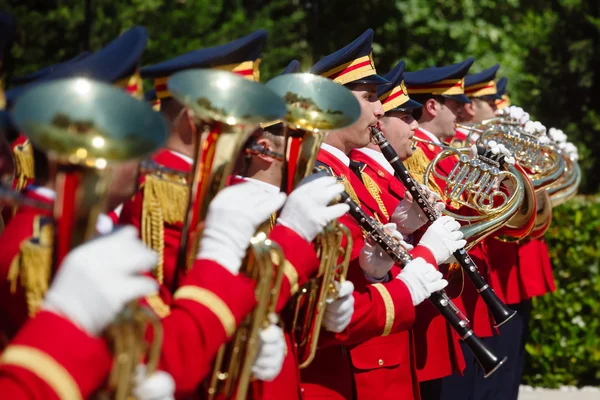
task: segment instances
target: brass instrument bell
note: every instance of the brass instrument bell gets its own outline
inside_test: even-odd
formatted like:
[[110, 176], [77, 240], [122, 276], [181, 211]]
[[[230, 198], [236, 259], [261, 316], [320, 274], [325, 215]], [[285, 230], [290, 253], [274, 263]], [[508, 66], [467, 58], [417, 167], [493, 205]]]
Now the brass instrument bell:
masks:
[[[167, 135], [167, 123], [146, 104], [135, 99], [113, 86], [83, 78], [72, 78], [53, 81], [37, 85], [19, 97], [12, 112], [13, 119], [20, 130], [25, 133], [36, 147], [46, 152], [54, 167], [53, 175], [57, 196], [53, 211], [56, 228], [54, 263], [58, 265], [70, 250], [96, 235], [96, 222], [99, 211], [103, 211], [112, 167], [122, 161], [147, 157], [165, 142]], [[107, 330], [115, 355], [115, 362], [109, 381], [109, 390], [117, 400], [126, 399], [131, 395], [134, 369], [146, 354], [145, 331], [148, 324], [154, 325], [155, 336], [149, 350], [147, 374], [151, 374], [156, 368], [162, 344], [162, 328], [156, 316], [132, 302]]]
[[[349, 90], [327, 78], [305, 73], [292, 73], [278, 76], [266, 84], [285, 101], [288, 112], [283, 122], [286, 127], [285, 138], [286, 160], [283, 173], [282, 190], [288, 193], [294, 189], [302, 179], [312, 174], [320, 147], [329, 131], [341, 129], [351, 125], [359, 118], [361, 111], [359, 103]], [[316, 239], [316, 251], [320, 260], [319, 271], [299, 291], [293, 299], [291, 305], [293, 311], [292, 332], [300, 368], [304, 368], [310, 364], [315, 356], [327, 299], [335, 299], [337, 295], [336, 284], [341, 284], [346, 278], [348, 270], [353, 241], [350, 231], [336, 221], [331, 221]]]
[[188, 211], [182, 234], [178, 264], [184, 264], [186, 269], [190, 268], [198, 249], [199, 225], [206, 217], [209, 203], [226, 184], [226, 178], [231, 174], [237, 157], [251, 133], [263, 122], [282, 118], [286, 112], [285, 106], [277, 95], [260, 83], [254, 82], [228, 71], [191, 69], [179, 72], [171, 76], [168, 81], [168, 89], [172, 96], [191, 111], [198, 120], [204, 124], [202, 132], [195, 137], [195, 152], [191, 178], [191, 186]]
[[286, 135], [286, 155], [287, 161], [284, 167], [284, 181], [281, 187], [288, 193], [305, 177], [311, 174], [320, 147], [328, 132], [332, 130], [338, 130], [351, 125], [359, 118], [361, 112], [359, 103], [348, 89], [324, 77], [306, 73], [292, 73], [279, 76], [267, 82], [267, 86], [283, 99], [287, 108], [287, 114], [284, 119], [287, 128]]

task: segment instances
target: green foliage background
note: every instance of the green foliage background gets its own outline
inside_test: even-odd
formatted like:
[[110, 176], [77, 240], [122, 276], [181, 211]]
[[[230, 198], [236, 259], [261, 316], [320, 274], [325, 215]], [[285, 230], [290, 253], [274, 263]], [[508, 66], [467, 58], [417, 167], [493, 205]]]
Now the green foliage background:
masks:
[[600, 197], [594, 196], [585, 197], [581, 196], [555, 209], [553, 215], [553, 222], [546, 236], [552, 259], [557, 289], [555, 293], [535, 299], [531, 325], [531, 336], [527, 345], [527, 367], [524, 379], [525, 383], [537, 386], [554, 387], [561, 385], [600, 385], [600, 293], [600, 254]]
[[[270, 34], [261, 69], [263, 81], [275, 75], [293, 59], [299, 59], [305, 70], [321, 57], [345, 45], [369, 27], [375, 29], [374, 56], [379, 71], [385, 73], [401, 59], [405, 59], [409, 70], [461, 61], [470, 56], [476, 59], [472, 73], [500, 62], [500, 75], [509, 77], [509, 91], [514, 104], [520, 105], [548, 127], [561, 127], [579, 147], [585, 176], [580, 190], [584, 193], [597, 193], [600, 185], [600, 160], [593, 157], [600, 149], [600, 77], [600, 2], [583, 0], [381, 0], [359, 1], [321, 0], [87, 0], [91, 12], [87, 14], [85, 0], [0, 0], [0, 9], [15, 15], [18, 23], [17, 40], [7, 67], [8, 79], [72, 57], [87, 49], [96, 50], [135, 24], [148, 28], [150, 39], [142, 64], [151, 64], [198, 48], [227, 42], [259, 28], [267, 29]], [[599, 383], [600, 345], [598, 254], [598, 199], [578, 200], [557, 209], [549, 238], [555, 267], [558, 272], [559, 291], [537, 301], [526, 378], [530, 384], [545, 385]]]

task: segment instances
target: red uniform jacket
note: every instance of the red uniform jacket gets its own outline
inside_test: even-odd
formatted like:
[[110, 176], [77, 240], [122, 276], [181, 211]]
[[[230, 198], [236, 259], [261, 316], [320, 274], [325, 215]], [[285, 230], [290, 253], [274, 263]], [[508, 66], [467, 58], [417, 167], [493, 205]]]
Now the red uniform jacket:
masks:
[[[452, 375], [453, 370], [460, 371], [464, 370], [465, 363], [459, 343], [459, 338], [440, 314], [428, 301], [418, 305], [415, 323], [413, 330], [415, 335], [415, 350], [417, 365], [418, 376], [429, 376], [440, 377]], [[398, 202], [403, 199], [405, 189], [402, 183], [376, 161], [367, 154], [354, 149], [349, 156], [354, 160], [363, 164], [362, 174], [367, 174], [381, 190], [381, 196], [386, 206], [388, 215], [392, 215]], [[393, 200], [388, 199], [393, 196]]]
[[[22, 246], [30, 245], [29, 240], [40, 225], [39, 219], [43, 217], [50, 217], [50, 213], [26, 206], [21, 206], [6, 227], [0, 238], [0, 327], [4, 342], [11, 339], [27, 320], [29, 313], [26, 298], [26, 294], [18, 275], [18, 265], [13, 264], [13, 260], [21, 251]], [[50, 204], [51, 200], [31, 190], [26, 189], [24, 194], [27, 198]], [[33, 248], [35, 244], [31, 243], [32, 253], [36, 252]], [[39, 240], [39, 232], [35, 232], [36, 236]], [[46, 266], [39, 265], [40, 270]], [[13, 279], [9, 279], [12, 271]], [[31, 294], [29, 296], [31, 305]]]
[[544, 238], [533, 238], [520, 241], [518, 249], [519, 265], [521, 279], [522, 291], [527, 299], [532, 297], [541, 296], [549, 292], [554, 292], [556, 288], [553, 275], [551, 263], [547, 246]]
[[[414, 362], [414, 358], [411, 334], [409, 330], [414, 321], [414, 309], [410, 295], [406, 286], [401, 280], [393, 279], [385, 284], [369, 284], [358, 264], [358, 256], [364, 244], [362, 233], [355, 221], [347, 215], [339, 220], [352, 231], [354, 240], [353, 255], [348, 277], [355, 285], [355, 310], [347, 333], [340, 335], [326, 335], [334, 338], [340, 345], [329, 342], [327, 347], [320, 348], [313, 363], [301, 372], [303, 395], [306, 399], [327, 399], [376, 398], [380, 399], [419, 398]], [[317, 159], [320, 164], [328, 168], [333, 175], [343, 178], [348, 192], [354, 192], [364, 210], [373, 215], [377, 215], [382, 222], [387, 222], [376, 202], [350, 168], [329, 152], [321, 150]], [[420, 256], [430, 262], [433, 258], [430, 252], [422, 246], [417, 246], [411, 253], [415, 258]], [[400, 270], [395, 267], [392, 276], [396, 275]]]
[[106, 378], [112, 364], [112, 359], [105, 343], [102, 339], [91, 337], [68, 320], [48, 311], [42, 311], [34, 318], [27, 322], [5, 349], [0, 357], [0, 392], [3, 398], [15, 400], [85, 399], [101, 387]]
[[[146, 176], [141, 176], [139, 189], [132, 199], [124, 203], [119, 218], [119, 224], [130, 224], [138, 228], [144, 242], [158, 252], [162, 262], [154, 272], [155, 277], [168, 288], [172, 287], [176, 266], [187, 201], [188, 191], [184, 178], [176, 177], [161, 179], [153, 177], [152, 181], [153, 185], [149, 187]], [[188, 173], [192, 170], [190, 163], [180, 156], [166, 149], [161, 149], [152, 158], [156, 163], [167, 168]], [[146, 199], [149, 203], [144, 214], [144, 205], [146, 190], [151, 194], [150, 198]], [[160, 233], [161, 229], [163, 232], [161, 244], [154, 243], [156, 235]], [[154, 234], [143, 234], [152, 230]], [[146, 217], [152, 215], [158, 218]], [[152, 222], [157, 221], [158, 226]]]
[[[468, 278], [463, 277], [461, 284], [460, 279], [456, 282], [451, 282], [451, 286], [456, 286], [457, 282], [460, 296], [452, 299], [458, 308], [466, 315], [475, 334], [480, 337], [493, 336], [493, 326], [487, 308], [472, 283]], [[454, 368], [461, 372], [464, 368], [464, 359], [458, 358], [458, 362], [446, 363], [444, 369], [434, 367], [433, 363], [426, 361], [429, 356], [427, 351], [420, 372], [419, 377], [421, 381], [429, 380], [443, 377], [442, 373], [446, 374]], [[488, 279], [488, 255], [486, 246], [481, 242], [470, 250], [469, 254], [478, 267], [484, 278]], [[420, 142], [416, 144], [430, 162], [442, 151], [440, 147]], [[455, 159], [448, 157], [438, 163], [438, 171], [443, 175], [448, 175], [454, 167]], [[415, 137], [432, 142], [430, 137], [421, 130], [415, 130]], [[447, 184], [442, 180], [435, 177], [435, 184], [443, 191]], [[467, 209], [460, 209], [458, 213], [469, 213]], [[454, 208], [453, 204], [447, 203], [447, 207]], [[456, 288], [449, 289], [451, 295]], [[429, 337], [431, 329], [426, 327]], [[433, 320], [442, 318], [437, 315]], [[421, 360], [418, 352], [417, 359]], [[427, 307], [432, 308], [427, 303]]]
[[[239, 322], [255, 306], [253, 282], [241, 276], [234, 276], [215, 262], [207, 260], [197, 260], [191, 271], [183, 280], [181, 286], [172, 299], [165, 286], [160, 287], [162, 300], [154, 297], [147, 300], [153, 309], [161, 314], [164, 333], [163, 348], [161, 356], [160, 368], [170, 373], [175, 379], [177, 392], [186, 395], [193, 393], [198, 385], [210, 370], [212, 359], [221, 344], [230, 338]], [[0, 294], [2, 298], [2, 327], [10, 339], [28, 318], [24, 289], [17, 285], [17, 293], [11, 293], [9, 283], [6, 279], [12, 261], [20, 251], [21, 244], [34, 235], [36, 216], [43, 214], [38, 210], [22, 206], [7, 227], [0, 243], [0, 264], [5, 277]], [[304, 282], [308, 274], [316, 270], [318, 262], [311, 246], [292, 231], [284, 227], [276, 227], [269, 236], [281, 245], [287, 257], [286, 272], [281, 295], [289, 297], [297, 284], [293, 281]], [[293, 263], [307, 267], [296, 270]], [[148, 334], [149, 341], [153, 334], [150, 330]]]

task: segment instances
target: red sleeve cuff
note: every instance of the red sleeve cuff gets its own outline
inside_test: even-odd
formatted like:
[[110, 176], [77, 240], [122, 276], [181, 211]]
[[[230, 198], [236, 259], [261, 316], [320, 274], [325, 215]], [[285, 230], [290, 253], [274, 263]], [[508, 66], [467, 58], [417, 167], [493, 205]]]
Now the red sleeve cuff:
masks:
[[422, 245], [417, 245], [408, 253], [414, 258], [420, 257], [422, 258], [428, 263], [433, 265], [433, 266], [437, 268], [438, 266], [434, 256], [432, 252], [426, 247]]
[[[73, 392], [72, 383], [75, 383], [81, 397], [85, 398], [98, 389], [109, 373], [112, 365], [112, 355], [102, 339], [90, 336], [68, 320], [52, 312], [42, 311], [33, 319], [27, 322], [4, 352], [6, 356], [11, 348], [17, 351], [15, 357], [24, 361], [23, 367], [36, 374], [52, 388], [60, 387], [69, 392]], [[50, 364], [55, 363], [56, 370], [67, 373], [52, 374], [44, 377], [43, 371], [34, 370], [41, 365], [41, 361]], [[33, 366], [32, 370], [26, 366]]]

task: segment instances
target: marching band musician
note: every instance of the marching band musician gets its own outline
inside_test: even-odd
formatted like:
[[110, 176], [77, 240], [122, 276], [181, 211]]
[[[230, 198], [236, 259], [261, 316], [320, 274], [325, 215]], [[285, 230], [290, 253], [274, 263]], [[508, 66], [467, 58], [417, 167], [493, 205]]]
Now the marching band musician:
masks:
[[[44, 264], [51, 260], [52, 226], [50, 208], [55, 196], [53, 184], [50, 180], [48, 160], [42, 151], [30, 146], [32, 150], [32, 167], [35, 174], [35, 184], [27, 186], [23, 191], [24, 197], [49, 205], [47, 210], [26, 206], [18, 207], [15, 214], [7, 225], [3, 240], [0, 244], [0, 274], [2, 281], [0, 288], [0, 297], [7, 309], [2, 318], [2, 329], [8, 338], [12, 337], [29, 316], [34, 315], [37, 311], [51, 275], [50, 266], [36, 265], [42, 259]], [[139, 58], [147, 42], [147, 34], [144, 28], [136, 27], [125, 33], [98, 52], [76, 64], [69, 64], [67, 68], [59, 68], [26, 86], [13, 89], [10, 97], [14, 102], [19, 95], [36, 83], [61, 78], [75, 76], [90, 76], [100, 81], [109, 82], [119, 82], [124, 78], [128, 79], [136, 70]], [[114, 178], [117, 182], [124, 179], [124, 184], [112, 184], [109, 189], [109, 206], [115, 202], [119, 202], [129, 197], [133, 189], [131, 178], [135, 178], [136, 164], [124, 163], [116, 169]], [[34, 273], [44, 278], [28, 279], [29, 274]], [[102, 220], [100, 216], [98, 227], [102, 228]], [[27, 302], [21, 302], [26, 297]]]
[[[421, 375], [435, 367], [439, 371], [463, 370], [464, 364], [462, 352], [460, 348], [458, 335], [447, 327], [447, 323], [429, 303], [418, 305], [414, 329], [415, 355], [417, 371]], [[413, 113], [423, 106], [409, 97], [404, 81], [405, 62], [401, 61], [384, 77], [393, 83], [388, 87], [379, 87], [378, 96], [386, 113], [380, 120], [381, 130], [400, 158], [404, 160], [413, 154], [411, 139], [419, 125], [413, 117]], [[365, 147], [351, 151], [350, 159], [361, 164], [360, 175], [363, 181], [371, 181], [376, 184], [366, 187], [375, 196], [380, 196], [387, 209], [388, 215], [392, 215], [392, 221], [404, 222], [404, 226], [400, 228], [403, 234], [411, 234], [427, 222], [423, 218], [413, 219], [403, 218], [395, 209], [400, 200], [405, 209], [414, 205], [405, 196], [405, 187], [394, 175], [394, 171], [383, 155], [378, 145], [371, 143]], [[423, 237], [420, 242], [427, 241], [428, 237]], [[432, 243], [427, 246], [433, 249], [435, 245]], [[443, 203], [438, 203], [438, 207], [443, 208]]]
[[[503, 325], [500, 331], [492, 328], [491, 334], [484, 334], [484, 340], [494, 350], [508, 358], [508, 364], [495, 373], [494, 377], [485, 379], [477, 373], [477, 365], [474, 359], [466, 357], [467, 365], [463, 376], [454, 375], [444, 380], [443, 385], [442, 398], [450, 398], [457, 393], [470, 396], [474, 399], [483, 399], [501, 392], [507, 387], [506, 383], [510, 381], [514, 372], [510, 364], [514, 363], [516, 354], [509, 349], [511, 343], [515, 343], [515, 336], [514, 327], [520, 324], [514, 319]], [[478, 73], [467, 75], [464, 81], [464, 92], [471, 102], [462, 104], [462, 109], [457, 115], [457, 121], [461, 123], [479, 123], [495, 116], [496, 106], [496, 101], [502, 98], [497, 92], [495, 77], [500, 65], [497, 64]], [[492, 238], [486, 238], [483, 243], [477, 246], [473, 252], [479, 255], [483, 268], [488, 267], [487, 271], [490, 284], [495, 290], [502, 301], [506, 301], [503, 294], [506, 282], [500, 284], [499, 277], [511, 277], [510, 268], [497, 269], [498, 262], [496, 260], [499, 254], [493, 255], [493, 248], [499, 241]], [[469, 132], [462, 128], [457, 128], [453, 144], [456, 140], [462, 147], [468, 147], [467, 136]], [[472, 142], [478, 139], [477, 133], [471, 133]], [[498, 343], [507, 343], [500, 347]]]
[[[161, 111], [171, 123], [172, 134], [167, 143], [167, 148], [160, 151], [154, 157], [155, 162], [168, 168], [187, 172], [191, 171], [191, 157], [194, 153], [191, 137], [197, 133], [196, 122], [188, 109], [171, 97], [165, 84], [167, 77], [178, 71], [193, 68], [210, 68], [231, 70], [257, 82], [259, 57], [266, 40], [266, 32], [260, 30], [224, 45], [198, 50], [156, 65], [145, 67], [141, 70], [143, 77], [154, 78], [157, 97], [160, 101]], [[285, 275], [276, 311], [280, 311], [292, 295], [318, 270], [318, 260], [311, 243], [328, 222], [344, 214], [348, 208], [343, 205], [329, 207], [329, 203], [344, 189], [333, 180], [324, 178], [307, 184], [291, 193], [269, 237], [282, 247], [287, 260], [283, 265]], [[164, 177], [146, 176], [134, 198], [124, 204], [120, 219], [120, 223], [130, 223], [141, 228], [141, 232], [153, 232], [143, 238], [146, 243], [157, 250], [163, 248], [162, 259], [162, 268], [154, 272], [163, 288], [173, 285], [176, 263], [187, 197], [185, 182], [177, 177], [170, 181], [167, 173]], [[338, 323], [332, 328], [343, 332], [352, 313], [351, 295], [342, 296], [330, 308], [346, 301], [342, 322], [332, 316]], [[282, 351], [275, 355], [277, 368], [270, 368], [271, 374], [260, 374], [259, 370], [255, 371], [255, 376], [264, 381], [273, 380], [282, 367], [282, 362], [291, 363], [290, 356], [284, 360]], [[297, 394], [298, 385], [292, 381], [284, 383], [282, 390]], [[280, 331], [277, 337], [282, 340], [281, 329], [273, 325], [267, 329]], [[255, 366], [269, 362], [257, 359]], [[280, 192], [267, 190], [265, 194], [274, 195]], [[285, 353], [293, 354], [284, 342]], [[223, 215], [227, 222], [232, 217]], [[264, 185], [256, 190], [264, 191]], [[297, 378], [297, 371], [291, 375]], [[161, 296], [166, 296], [163, 289]]]
[[[211, 253], [202, 253], [203, 260], [196, 263], [201, 265], [186, 277], [171, 304], [171, 308], [164, 313], [163, 325], [165, 336], [161, 361], [161, 366], [174, 376], [178, 391], [185, 393], [193, 392], [210, 367], [210, 361], [222, 343], [231, 335], [242, 318], [253, 308], [254, 302], [253, 284], [236, 275], [250, 238], [243, 235], [242, 223], [254, 232], [257, 226], [252, 218], [242, 214], [239, 222], [233, 221], [227, 226], [222, 226], [220, 220], [207, 225], [205, 232], [208, 243], [202, 246], [205, 252], [213, 251], [222, 255], [216, 257]], [[23, 323], [29, 313], [35, 314], [51, 275], [48, 267], [51, 257], [51, 248], [47, 241], [52, 234], [39, 224], [45, 211], [21, 206], [18, 215], [8, 227], [7, 234], [0, 245], [7, 250], [2, 252], [2, 268], [6, 278], [12, 268], [13, 284], [17, 293], [11, 295], [11, 283], [5, 280], [3, 294], [9, 298], [2, 304], [7, 306], [10, 321], [2, 322], [11, 337]], [[278, 372], [278, 368], [263, 360], [274, 358], [268, 351], [283, 340], [278, 334], [265, 332], [262, 349], [256, 361], [258, 376], [262, 372], [271, 376]], [[109, 60], [118, 62], [125, 57], [118, 57], [112, 52], [103, 57], [98, 56], [99, 52], [85, 61], [90, 69], [104, 68], [110, 74], [121, 70], [122, 65], [112, 65]], [[252, 211], [259, 219], [264, 206], [268, 208], [264, 220], [281, 206], [283, 199], [279, 196], [267, 198], [260, 194]], [[51, 203], [53, 194], [51, 182], [43, 182], [46, 167], [43, 162], [35, 162], [39, 181], [48, 184], [47, 188], [31, 188], [32, 196]], [[252, 199], [253, 188], [241, 184], [240, 187], [224, 193], [220, 199], [222, 206], [229, 207], [241, 198]], [[33, 280], [18, 279], [24, 264], [28, 272], [32, 270], [40, 275]], [[211, 246], [209, 236], [211, 232], [218, 237], [224, 237], [228, 239]], [[235, 209], [225, 208], [220, 215], [239, 216]], [[118, 204], [131, 195], [127, 194], [118, 200], [109, 197], [108, 204]], [[111, 189], [118, 192], [131, 185], [131, 181], [128, 185], [112, 185]], [[27, 296], [32, 310], [27, 309], [25, 294], [27, 290], [32, 296]], [[19, 280], [30, 286], [26, 291], [18, 285]], [[186, 349], [179, 348], [178, 343], [183, 338], [186, 342]], [[230, 228], [239, 235], [233, 236], [222, 231]], [[205, 272], [193, 272], [197, 270], [210, 271], [210, 280], [204, 277]], [[305, 251], [294, 256], [298, 259], [307, 256]], [[291, 243], [295, 245], [303, 239], [297, 238]], [[284, 237], [289, 228], [282, 227]], [[286, 236], [291, 237], [296, 234], [291, 231]], [[281, 355], [275, 354], [275, 359], [281, 359]], [[219, 225], [212, 231], [208, 228]], [[25, 253], [34, 257], [23, 257]], [[234, 251], [239, 245], [241, 250]], [[215, 214], [220, 208], [216, 206]], [[214, 262], [215, 257], [220, 263]]]
[[[349, 336], [339, 339], [341, 345], [324, 347], [318, 351], [315, 361], [301, 374], [304, 398], [395, 398], [399, 397], [418, 398], [414, 369], [411, 339], [408, 331], [414, 322], [414, 306], [425, 300], [434, 291], [442, 289], [447, 284], [431, 264], [437, 262], [432, 253], [445, 254], [444, 260], [460, 246], [460, 239], [438, 240], [435, 252], [419, 244], [411, 252], [415, 259], [399, 273], [392, 260], [370, 241], [364, 241], [359, 226], [347, 215], [339, 220], [351, 230], [355, 239], [348, 278], [355, 283], [355, 314], [349, 326]], [[328, 78], [349, 88], [361, 106], [361, 116], [352, 126], [328, 134], [317, 158], [317, 164], [342, 180], [347, 192], [370, 213], [377, 216], [384, 223], [389, 222], [379, 205], [351, 170], [348, 155], [352, 149], [366, 146], [370, 141], [370, 129], [384, 113], [376, 94], [378, 86], [390, 82], [377, 75], [371, 53], [373, 30], [369, 29], [349, 45], [325, 57], [311, 68], [311, 72]], [[439, 224], [437, 233], [450, 239], [454, 233]], [[395, 224], [389, 224], [388, 229], [395, 233]]]
[[[464, 79], [474, 60], [470, 58], [462, 62], [444, 67], [434, 67], [414, 72], [406, 72], [404, 77], [410, 98], [423, 104], [422, 108], [415, 110], [413, 114], [419, 125], [413, 136], [433, 144], [417, 142], [417, 147], [412, 156], [405, 161], [406, 166], [417, 180], [422, 181], [426, 169], [430, 162], [441, 152], [442, 148], [436, 145], [452, 139], [456, 134], [455, 125], [462, 112], [463, 105], [470, 102], [464, 91]], [[423, 399], [438, 399], [444, 396], [468, 397], [471, 389], [470, 385], [461, 385], [462, 396], [444, 387], [445, 382], [453, 376], [459, 376], [465, 373], [481, 374], [480, 369], [476, 368], [476, 362], [470, 351], [461, 343], [462, 352], [464, 357], [460, 357], [457, 350], [453, 350], [451, 344], [442, 360], [447, 362], [433, 362], [437, 352], [417, 352], [417, 359], [421, 353], [424, 358], [417, 362], [420, 366], [419, 377]], [[487, 309], [474, 286], [458, 279], [459, 284], [462, 288], [460, 296], [454, 300], [456, 304], [471, 322], [475, 334], [482, 338], [492, 336], [492, 323]], [[486, 253], [483, 245], [479, 244], [468, 252], [483, 274], [487, 274]], [[438, 168], [447, 176], [455, 164], [449, 157], [438, 163]], [[442, 196], [445, 188], [445, 181], [436, 177], [430, 181], [430, 186]], [[432, 341], [428, 339], [420, 345], [440, 347], [440, 341]], [[435, 315], [427, 331], [427, 336], [434, 335], [432, 323], [441, 318]], [[448, 208], [458, 209], [458, 204], [446, 204]], [[452, 286], [452, 278], [455, 272], [452, 267], [449, 271]], [[456, 345], [455, 340], [447, 342]]]
[[[111, 234], [86, 243], [75, 249], [65, 258], [60, 270], [48, 291], [39, 313], [22, 327], [0, 356], [0, 391], [8, 398], [21, 400], [48, 399], [83, 399], [100, 389], [110, 369], [112, 362], [106, 343], [100, 336], [105, 327], [109, 325], [128, 302], [144, 296], [156, 290], [156, 282], [142, 274], [150, 270], [156, 261], [156, 254], [145, 247], [138, 237], [134, 227], [126, 227]], [[135, 391], [139, 400], [166, 400], [172, 398], [174, 389], [172, 378], [166, 373], [157, 370], [151, 377], [138, 376]], [[122, 250], [124, 245], [128, 250], [126, 254]], [[152, 388], [152, 396], [148, 392], [148, 388]]]
[[[517, 398], [525, 360], [525, 343], [527, 339], [529, 323], [532, 307], [532, 298], [554, 291], [555, 287], [551, 264], [547, 246], [543, 237], [539, 238], [528, 237], [517, 243], [506, 243], [492, 239], [487, 240], [490, 257], [491, 275], [492, 283], [499, 287], [499, 295], [504, 296], [506, 304], [517, 311], [514, 321], [501, 331], [504, 335], [497, 337], [490, 345], [508, 355], [512, 374], [504, 377], [502, 385], [498, 385], [498, 391], [504, 398]], [[508, 114], [523, 125], [529, 121], [529, 114], [522, 109], [511, 105]], [[506, 87], [508, 82], [508, 78], [503, 78], [503, 83], [499, 88], [498, 98], [509, 102]]]
[[507, 93], [508, 78], [502, 76], [496, 83], [497, 93], [500, 98], [495, 101], [496, 113], [506, 108], [511, 106], [510, 98]]
[[[242, 161], [239, 167], [241, 175], [233, 179], [234, 183], [246, 181], [256, 185], [267, 192], [276, 193], [280, 191], [282, 182], [284, 149], [284, 127], [282, 122], [265, 124], [252, 135], [247, 144], [246, 154], [242, 156]], [[291, 333], [286, 330], [287, 353], [281, 373], [271, 382], [261, 382], [260, 387], [254, 388], [254, 399], [287, 399], [300, 398], [299, 368], [295, 346], [292, 342]], [[344, 331], [350, 322], [354, 308], [353, 285], [351, 281], [344, 281], [339, 289], [338, 299], [327, 304], [323, 321], [323, 326], [327, 331], [339, 333]], [[311, 184], [305, 184], [297, 190], [311, 190], [317, 192], [325, 190], [335, 182], [332, 178], [320, 178], [324, 187], [318, 188]], [[300, 63], [296, 60], [292, 60], [280, 75], [299, 72]], [[311, 208], [308, 212], [307, 218], [315, 215]], [[280, 302], [278, 310], [283, 306], [280, 295]], [[280, 217], [285, 223], [285, 214]], [[345, 207], [340, 209], [345, 213]]]

